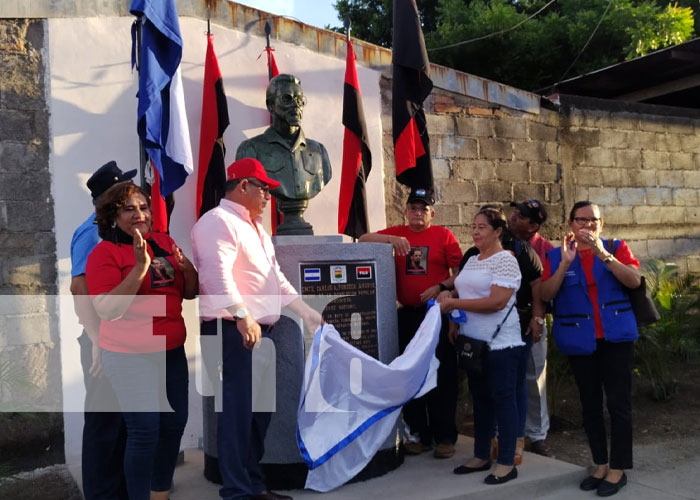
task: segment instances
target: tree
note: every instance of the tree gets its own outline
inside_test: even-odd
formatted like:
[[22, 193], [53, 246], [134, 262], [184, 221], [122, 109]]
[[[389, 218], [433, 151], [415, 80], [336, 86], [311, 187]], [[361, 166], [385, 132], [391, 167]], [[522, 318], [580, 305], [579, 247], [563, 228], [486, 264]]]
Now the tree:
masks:
[[[661, 0], [558, 0], [531, 19], [550, 0], [427, 0], [418, 2], [429, 56], [433, 62], [528, 90], [537, 90], [566, 79], [646, 54], [658, 49], [683, 42], [691, 38], [694, 32], [694, 14], [699, 11], [698, 0], [685, 0], [683, 5]], [[380, 45], [391, 46], [391, 0], [339, 0], [336, 6], [340, 14], [350, 16], [354, 35]], [[499, 32], [503, 33], [470, 43], [449, 47], [456, 43], [488, 36]]]
[[[342, 21], [346, 18], [350, 18], [352, 36], [371, 43], [390, 48], [392, 39], [393, 0], [338, 0], [334, 5], [338, 13], [338, 18]], [[438, 0], [417, 0], [417, 5], [423, 24], [424, 33], [435, 31]], [[344, 33], [344, 28], [331, 28], [337, 31]]]

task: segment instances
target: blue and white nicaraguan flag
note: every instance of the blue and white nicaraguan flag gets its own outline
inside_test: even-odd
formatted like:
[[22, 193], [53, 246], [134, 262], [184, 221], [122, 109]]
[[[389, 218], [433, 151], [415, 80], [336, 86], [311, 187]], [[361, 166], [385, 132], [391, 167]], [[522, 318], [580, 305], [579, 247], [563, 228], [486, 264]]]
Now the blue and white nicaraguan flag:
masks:
[[[186, 178], [193, 170], [193, 163], [180, 69], [183, 41], [181, 36], [175, 0], [133, 0], [129, 11], [140, 19], [141, 35], [138, 98], [138, 115], [137, 130], [146, 151], [159, 172], [161, 179], [161, 193], [165, 197], [184, 184]], [[132, 54], [132, 67], [136, 60], [136, 40], [134, 35]]]
[[437, 370], [439, 363], [434, 353], [438, 342], [441, 325], [440, 307], [436, 305], [430, 308], [423, 322], [403, 354], [386, 365], [350, 345], [343, 340], [332, 325], [326, 324], [316, 332], [312, 346], [306, 361], [304, 380], [298, 414], [297, 438], [300, 451], [309, 469], [305, 488], [327, 492], [345, 483], [363, 469], [387, 438], [394, 427], [403, 405], [414, 398], [421, 396], [437, 386]]

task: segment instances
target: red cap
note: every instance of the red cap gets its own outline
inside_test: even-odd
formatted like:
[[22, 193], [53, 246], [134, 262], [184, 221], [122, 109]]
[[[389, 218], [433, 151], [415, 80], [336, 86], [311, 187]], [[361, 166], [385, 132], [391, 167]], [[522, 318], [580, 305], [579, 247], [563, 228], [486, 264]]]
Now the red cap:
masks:
[[262, 164], [257, 159], [251, 158], [244, 158], [234, 162], [226, 168], [226, 178], [228, 181], [237, 179], [248, 178], [254, 178], [264, 183], [272, 189], [276, 189], [280, 186], [280, 182], [274, 180], [268, 177]]

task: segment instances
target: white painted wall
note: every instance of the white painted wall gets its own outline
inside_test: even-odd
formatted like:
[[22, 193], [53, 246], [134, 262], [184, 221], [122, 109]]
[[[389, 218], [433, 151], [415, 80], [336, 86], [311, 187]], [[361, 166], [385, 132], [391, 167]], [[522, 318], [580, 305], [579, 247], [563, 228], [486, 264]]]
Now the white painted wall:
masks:
[[[72, 233], [93, 209], [85, 182], [96, 168], [112, 158], [124, 171], [138, 166], [138, 139], [136, 133], [137, 75], [131, 72], [130, 59], [131, 44], [130, 29], [133, 18], [107, 18], [49, 19], [49, 59], [51, 130], [51, 168], [55, 206], [57, 250], [59, 272], [61, 345], [65, 412], [81, 412], [84, 392], [76, 338], [81, 332], [69, 295], [70, 269], [69, 249]], [[325, 190], [310, 202], [305, 218], [314, 226], [316, 234], [337, 234], [337, 205], [342, 155], [342, 101], [345, 61], [290, 44], [273, 42], [279, 71], [298, 75], [308, 102], [303, 121], [305, 136], [325, 143], [333, 168], [333, 178]], [[238, 143], [263, 131], [269, 120], [265, 104], [267, 69], [264, 56], [257, 60], [265, 44], [264, 38], [212, 25], [215, 47], [223, 76], [231, 124], [226, 131], [227, 163], [232, 163]], [[376, 230], [385, 226], [382, 166], [379, 72], [358, 65], [358, 70], [373, 159], [373, 166], [367, 187], [371, 229]], [[206, 38], [206, 23], [196, 19], [180, 18], [184, 47], [182, 73], [193, 154], [197, 160]], [[191, 175], [185, 185], [177, 191], [171, 231], [176, 242], [191, 256], [189, 234], [194, 221], [196, 175]], [[79, 472], [82, 420], [81, 413], [65, 413], [66, 460], [74, 472]], [[190, 418], [183, 440], [183, 447], [196, 447], [201, 433], [201, 403], [195, 388], [195, 375], [192, 367], [190, 390]], [[191, 361], [196, 353], [198, 328], [194, 304], [186, 304], [189, 337], [186, 348]]]

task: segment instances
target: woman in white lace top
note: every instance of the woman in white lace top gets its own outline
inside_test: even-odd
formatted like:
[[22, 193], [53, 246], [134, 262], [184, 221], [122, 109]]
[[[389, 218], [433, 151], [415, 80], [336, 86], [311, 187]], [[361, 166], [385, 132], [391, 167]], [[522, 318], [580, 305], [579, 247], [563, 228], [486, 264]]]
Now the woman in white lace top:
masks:
[[[486, 484], [501, 484], [517, 477], [517, 471], [513, 462], [518, 430], [518, 413], [516, 399], [517, 366], [525, 345], [522, 341], [517, 311], [512, 311], [521, 279], [521, 274], [515, 257], [501, 246], [501, 235], [506, 229], [506, 221], [502, 212], [492, 209], [485, 209], [478, 212], [472, 224], [472, 238], [480, 253], [470, 258], [454, 282], [458, 297], [440, 299], [442, 310], [447, 313], [457, 308], [466, 311], [467, 321], [460, 326], [459, 334], [481, 340], [490, 341], [490, 348], [485, 363], [486, 368], [482, 374], [469, 374], [469, 388], [473, 399], [475, 436], [473, 457], [454, 470], [455, 474], [466, 474], [491, 469], [490, 448], [496, 424], [499, 432], [499, 450], [497, 464], [485, 479]], [[490, 339], [501, 322], [502, 326], [495, 339]], [[451, 327], [451, 340], [456, 338], [456, 328]]]

